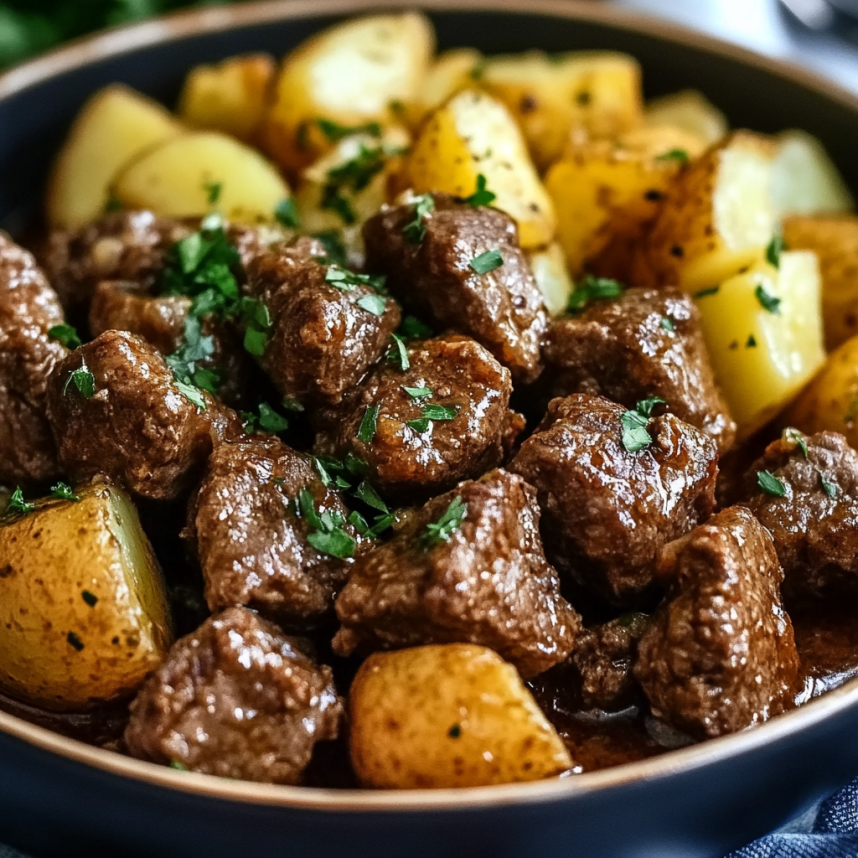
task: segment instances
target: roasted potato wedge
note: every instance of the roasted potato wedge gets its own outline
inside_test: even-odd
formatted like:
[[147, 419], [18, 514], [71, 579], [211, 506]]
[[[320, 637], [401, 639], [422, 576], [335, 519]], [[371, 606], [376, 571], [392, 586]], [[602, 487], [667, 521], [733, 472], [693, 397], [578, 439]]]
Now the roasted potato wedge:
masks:
[[775, 146], [768, 138], [744, 131], [733, 133], [719, 144], [711, 148], [685, 171], [672, 186], [653, 225], [640, 245], [635, 261], [633, 282], [643, 286], [678, 285], [692, 292], [717, 285], [736, 274], [759, 258], [775, 232], [777, 220], [771, 192]]
[[112, 194], [125, 208], [151, 210], [158, 214], [175, 217], [203, 216], [216, 208], [231, 221], [238, 223], [272, 222], [277, 204], [291, 196], [290, 190], [278, 171], [256, 151], [232, 138], [217, 132], [195, 132], [174, 138], [146, 152], [125, 167], [116, 178], [112, 186]]
[[518, 223], [520, 243], [524, 249], [546, 246], [554, 237], [556, 221], [553, 205], [534, 167], [520, 130], [507, 109], [493, 97], [472, 88], [455, 95], [426, 119], [415, 141], [405, 166], [405, 179], [417, 194], [440, 190], [464, 198], [475, 192], [478, 175], [484, 174], [489, 189], [496, 195], [493, 205], [511, 216]]
[[669, 127], [676, 128], [689, 132], [711, 144], [719, 141], [729, 132], [729, 125], [726, 116], [697, 90], [684, 90], [647, 102], [644, 114], [644, 123], [649, 127]]
[[80, 711], [133, 693], [148, 675], [165, 658], [171, 639], [164, 585], [155, 556], [142, 529], [135, 508], [123, 490], [99, 482], [78, 492], [79, 501], [55, 500], [41, 502], [32, 513], [6, 518], [0, 525], [0, 689], [10, 695], [49, 710]]
[[473, 86], [482, 69], [483, 55], [474, 48], [457, 48], [444, 52], [438, 56], [421, 82], [413, 101], [406, 106], [406, 118], [410, 126], [416, 130], [424, 118], [460, 90]]
[[82, 226], [100, 216], [108, 203], [110, 185], [119, 169], [141, 152], [182, 132], [183, 126], [160, 105], [124, 86], [117, 84], [104, 88], [91, 98], [81, 110], [56, 161], [49, 181], [46, 206], [48, 222], [53, 227], [74, 228]]
[[570, 296], [575, 286], [566, 263], [566, 259], [562, 247], [555, 241], [546, 248], [528, 252], [527, 255], [535, 278], [543, 297], [546, 308], [553, 315], [559, 315], [566, 310]]
[[359, 126], [374, 122], [388, 124], [398, 121], [398, 112], [413, 101], [427, 72], [434, 49], [434, 34], [430, 22], [422, 15], [411, 12], [397, 15], [380, 15], [352, 20], [328, 29], [305, 42], [285, 58], [274, 87], [274, 100], [265, 121], [264, 136], [267, 151], [275, 161], [288, 170], [297, 170], [312, 163], [331, 147], [332, 142], [316, 122], [321, 119], [343, 126]]
[[[573, 276], [577, 277], [587, 268], [600, 274], [624, 279], [632, 247], [639, 242], [645, 228], [659, 214], [661, 202], [688, 161], [700, 155], [706, 147], [705, 141], [693, 134], [676, 128], [642, 128], [614, 140], [589, 141], [569, 147], [566, 155], [551, 168], [544, 182], [557, 212], [557, 235]], [[601, 264], [587, 264], [601, 256]]]
[[858, 217], [852, 216], [793, 216], [786, 219], [783, 225], [783, 238], [786, 246], [792, 250], [807, 250], [815, 252], [819, 260], [822, 282], [822, 310], [827, 350], [832, 350], [858, 333]]
[[176, 111], [186, 124], [199, 129], [221, 131], [245, 142], [255, 143], [268, 106], [269, 93], [276, 69], [275, 59], [265, 53], [232, 57], [215, 65], [200, 65], [192, 69], [185, 80]]
[[479, 646], [453, 644], [420, 647], [370, 656], [359, 670], [350, 692], [351, 752], [354, 768], [362, 784], [370, 787], [396, 789], [464, 787], [536, 780], [558, 776], [573, 765], [567, 749], [530, 694], [515, 669], [490, 650]]
[[612, 138], [640, 126], [642, 118], [641, 70], [637, 61], [629, 55], [609, 52], [589, 52], [549, 55], [539, 50], [513, 55], [489, 57], [480, 69], [479, 85], [506, 105], [521, 127], [537, 168], [543, 171], [562, 155], [571, 137]]
[[698, 296], [697, 303], [701, 313], [703, 333], [716, 377], [738, 426], [740, 436], [746, 437], [789, 404], [825, 362], [820, 310], [821, 290], [818, 264], [814, 254], [807, 252], [781, 253], [778, 269], [761, 260], [746, 272], [732, 277], [716, 288]]

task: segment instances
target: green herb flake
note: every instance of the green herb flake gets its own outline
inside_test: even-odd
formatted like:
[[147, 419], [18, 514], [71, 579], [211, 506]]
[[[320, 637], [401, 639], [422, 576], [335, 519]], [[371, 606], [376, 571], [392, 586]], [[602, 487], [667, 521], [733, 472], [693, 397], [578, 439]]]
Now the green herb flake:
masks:
[[462, 733], [461, 726], [459, 723], [452, 725], [448, 731], [448, 736], [453, 739], [459, 739]]
[[689, 155], [686, 150], [678, 148], [674, 148], [656, 157], [655, 161], [677, 161], [683, 164], [687, 164], [691, 161]]
[[300, 218], [295, 200], [290, 197], [282, 200], [275, 207], [274, 214], [277, 221], [283, 226], [290, 229], [300, 229]]
[[503, 259], [499, 250], [494, 249], [482, 253], [470, 260], [470, 267], [478, 274], [483, 275], [497, 269], [503, 265]]
[[746, 348], [756, 348], [758, 344], [756, 339], [753, 334], [749, 334], [748, 338], [745, 345]]
[[188, 767], [183, 763], [177, 760], [171, 760], [169, 766], [171, 769], [179, 771], [185, 772], [189, 771]]
[[345, 521], [338, 513], [331, 511], [325, 511], [320, 515], [317, 510], [311, 494], [307, 489], [302, 489], [298, 497], [298, 509], [313, 530], [307, 536], [308, 542], [319, 551], [339, 559], [346, 559], [353, 556], [356, 549], [356, 540], [342, 528]]
[[368, 406], [362, 419], [357, 436], [358, 440], [367, 443], [371, 443], [375, 437], [380, 409], [380, 405]]
[[662, 317], [659, 323], [659, 327], [669, 332], [675, 332], [675, 325], [673, 321], [670, 317], [664, 316], [666, 317]]
[[768, 263], [778, 270], [780, 267], [780, 260], [782, 252], [787, 249], [782, 237], [775, 234], [766, 248], [765, 257]]
[[362, 501], [372, 508], [382, 513], [386, 514], [390, 512], [387, 506], [374, 489], [368, 482], [364, 481], [359, 485], [354, 494], [356, 498]]
[[781, 299], [772, 295], [767, 291], [761, 282], [755, 289], [755, 296], [763, 308], [768, 312], [776, 315], [780, 314]]
[[798, 446], [801, 451], [804, 458], [808, 460], [808, 448], [805, 437], [800, 431], [792, 427], [788, 427], [783, 432], [783, 439]]
[[186, 382], [175, 380], [175, 384], [180, 393], [190, 402], [201, 410], [206, 410], [206, 401], [201, 390], [195, 386]]
[[401, 371], [407, 371], [410, 367], [410, 360], [406, 346], [402, 337], [396, 334], [392, 334], [391, 337], [393, 343], [388, 356], [391, 361], [396, 364]]
[[637, 403], [635, 410], [628, 410], [620, 417], [621, 429], [621, 440], [624, 448], [629, 452], [638, 452], [651, 446], [652, 440], [648, 430], [648, 421], [655, 406], [659, 404], [664, 404], [664, 400], [658, 397], [651, 397]]
[[74, 387], [83, 398], [91, 398], [95, 393], [95, 380], [93, 375], [86, 364], [84, 359], [81, 359], [81, 366], [70, 373], [63, 387], [63, 396], [68, 393], [70, 386], [74, 385]]
[[379, 317], [383, 316], [386, 308], [386, 301], [383, 297], [376, 294], [367, 294], [358, 299], [354, 304], [375, 316]]
[[829, 498], [834, 499], [838, 496], [839, 492], [838, 487], [833, 483], [826, 479], [827, 478], [820, 472], [820, 478], [822, 489]]
[[351, 292], [358, 286], [367, 286], [379, 292], [384, 291], [386, 279], [385, 275], [377, 275], [359, 274], [336, 264], [331, 264], [326, 271], [325, 282], [344, 292]]
[[476, 189], [474, 193], [465, 198], [464, 202], [474, 207], [485, 206], [489, 206], [496, 198], [496, 194], [487, 188], [487, 180], [484, 174], [480, 173], [477, 177], [476, 182]]
[[74, 632], [70, 631], [67, 635], [67, 641], [75, 650], [79, 652], [84, 649], [84, 644], [80, 637]]
[[347, 252], [341, 230], [331, 229], [315, 233], [311, 236], [319, 241], [325, 249], [327, 258], [331, 263], [346, 267], [348, 263]]
[[699, 290], [693, 294], [694, 299], [698, 299], [715, 295], [719, 292], [721, 286], [714, 286]]
[[425, 237], [427, 229], [425, 219], [435, 208], [434, 200], [431, 194], [424, 194], [414, 198], [412, 203], [414, 212], [414, 219], [403, 227], [403, 233], [408, 241], [414, 245], [420, 245]]
[[82, 342], [76, 330], [73, 326], [66, 324], [62, 324], [51, 327], [48, 332], [49, 338], [60, 343], [68, 349], [73, 350], [80, 346]]
[[451, 502], [439, 519], [435, 522], [428, 524], [420, 538], [421, 548], [427, 550], [441, 543], [449, 541], [452, 536], [460, 527], [467, 514], [467, 506], [460, 496], [456, 496]]
[[406, 315], [401, 324], [400, 323], [399, 334], [405, 340], [429, 338], [433, 335], [433, 331], [431, 327], [419, 319], [412, 315]]
[[76, 495], [70, 486], [63, 482], [59, 482], [51, 487], [51, 497], [62, 500], [65, 500], [73, 502], [80, 502], [80, 497]]
[[757, 472], [757, 484], [762, 491], [767, 494], [776, 497], [785, 497], [787, 493], [785, 484], [768, 470], [761, 470]]
[[613, 279], [595, 277], [588, 275], [581, 283], [577, 284], [568, 301], [567, 308], [570, 312], [577, 312], [583, 309], [590, 301], [617, 298], [622, 296], [626, 289], [625, 285]]
[[329, 142], [338, 142], [348, 136], [359, 134], [365, 134], [377, 138], [381, 137], [382, 131], [380, 123], [376, 122], [369, 122], [365, 124], [353, 126], [346, 126], [324, 118], [317, 118], [316, 123], [318, 127]]
[[419, 388], [404, 386], [402, 386], [411, 399], [420, 399], [430, 397], [432, 396], [433, 392], [430, 388]]
[[452, 421], [457, 417], [458, 411], [455, 407], [450, 407], [434, 404], [428, 404], [424, 406], [423, 416], [433, 421]]
[[94, 594], [87, 590], [83, 590], [81, 595], [83, 600], [88, 606], [93, 607], [98, 603], [99, 599]]
[[224, 185], [220, 182], [204, 182], [203, 186], [207, 196], [207, 201], [210, 206], [216, 205], [220, 199]]
[[10, 513], [27, 514], [33, 512], [36, 508], [35, 504], [25, 501], [21, 487], [19, 485], [15, 490], [10, 497], [7, 507], [6, 512]]
[[411, 428], [419, 434], [427, 432], [432, 422], [427, 418], [423, 417], [407, 421], [406, 425]]

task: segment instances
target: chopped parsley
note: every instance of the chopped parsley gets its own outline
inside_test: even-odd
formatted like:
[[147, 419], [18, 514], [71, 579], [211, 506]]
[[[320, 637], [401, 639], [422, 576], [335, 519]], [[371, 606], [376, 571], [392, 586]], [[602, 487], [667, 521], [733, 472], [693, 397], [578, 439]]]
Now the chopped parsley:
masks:
[[214, 395], [220, 382], [220, 377], [217, 371], [198, 365], [212, 358], [215, 350], [213, 336], [202, 334], [202, 325], [200, 319], [190, 313], [185, 320], [183, 341], [178, 351], [166, 357], [165, 361], [173, 372], [176, 381], [205, 390]]
[[294, 198], [289, 197], [280, 201], [276, 206], [274, 212], [275, 218], [282, 226], [292, 229], [298, 229], [300, 226], [300, 218]]
[[345, 559], [353, 556], [356, 548], [356, 540], [342, 528], [346, 521], [337, 511], [329, 510], [319, 514], [315, 506], [313, 498], [308, 489], [302, 489], [298, 497], [297, 507], [299, 513], [308, 523], [313, 530], [307, 535], [308, 542], [319, 551], [339, 559]]
[[420, 538], [420, 544], [423, 549], [427, 550], [443, 542], [448, 542], [456, 530], [458, 530], [467, 514], [467, 506], [460, 496], [456, 496], [452, 501], [438, 520], [427, 525]]
[[413, 202], [414, 220], [405, 225], [403, 229], [403, 233], [408, 241], [412, 244], [417, 245], [421, 244], [425, 236], [427, 228], [425, 222], [426, 216], [433, 211], [435, 207], [434, 200], [431, 194], [424, 194], [415, 198]]
[[365, 443], [371, 443], [375, 436], [380, 409], [380, 405], [368, 406], [363, 417], [358, 432], [357, 439]]
[[461, 729], [461, 725], [457, 723], [451, 726], [448, 731], [448, 736], [453, 739], [457, 739], [460, 738], [462, 730]]
[[176, 760], [171, 760], [169, 766], [171, 769], [185, 772], [189, 771], [188, 767], [180, 761]]
[[658, 397], [650, 397], [637, 403], [635, 410], [629, 410], [623, 413], [620, 418], [621, 428], [621, 440], [624, 448], [630, 452], [638, 452], [650, 446], [652, 442], [648, 429], [648, 421], [655, 406], [659, 404], [664, 404], [664, 400]]
[[782, 253], [786, 248], [785, 244], [782, 237], [775, 235], [770, 242], [766, 249], [765, 257], [769, 264], [778, 270], [780, 267], [780, 258]]
[[190, 402], [198, 408], [202, 410], [206, 410], [206, 401], [201, 390], [192, 384], [174, 379], [174, 383], [181, 394]]
[[87, 590], [83, 590], [81, 594], [82, 598], [87, 605], [93, 608], [97, 603], [99, 601], [97, 596]]
[[749, 334], [748, 339], [745, 345], [746, 348], [753, 348], [757, 347], [757, 341], [753, 334]]
[[799, 447], [805, 459], [808, 459], [808, 447], [804, 435], [798, 430], [792, 427], [789, 427], [784, 430], [783, 435], [784, 440], [795, 444]]
[[820, 472], [820, 478], [822, 489], [828, 497], [832, 499], [836, 498], [839, 492], [837, 486], [833, 483], [826, 479], [827, 478]]
[[686, 150], [679, 148], [674, 148], [656, 157], [655, 161], [677, 161], [683, 164], [688, 164], [690, 160], [689, 154]]
[[269, 332], [272, 322], [268, 308], [261, 300], [248, 297], [243, 297], [240, 303], [239, 315], [246, 325], [244, 340], [244, 349], [251, 355], [258, 358], [263, 356], [268, 343]]
[[374, 489], [368, 482], [362, 481], [354, 492], [354, 496], [365, 503], [372, 508], [385, 514], [390, 513], [387, 506]]
[[33, 512], [36, 508], [35, 504], [25, 501], [21, 487], [19, 485], [15, 490], [10, 497], [7, 507], [6, 512], [10, 513], [27, 514]]
[[80, 637], [74, 632], [70, 631], [67, 635], [67, 641], [75, 650], [79, 652], [84, 649], [84, 644]]
[[383, 132], [380, 123], [376, 122], [369, 122], [365, 124], [354, 126], [345, 126], [328, 119], [321, 118], [317, 118], [316, 123], [319, 128], [328, 141], [336, 143], [348, 136], [358, 134], [366, 134], [373, 137], [379, 138]]
[[379, 292], [384, 292], [386, 280], [386, 275], [377, 275], [359, 274], [336, 264], [330, 264], [325, 276], [325, 282], [345, 292], [353, 291], [357, 286], [365, 285]]
[[429, 388], [418, 388], [403, 386], [403, 388], [412, 399], [419, 399], [433, 396], [433, 391]]
[[720, 289], [720, 286], [714, 286], [699, 290], [692, 295], [696, 299], [712, 296], [718, 293]]
[[433, 331], [431, 327], [419, 319], [412, 315], [406, 315], [401, 324], [400, 323], [399, 334], [405, 340], [426, 338], [433, 336]]
[[487, 180], [484, 174], [480, 173], [477, 177], [476, 182], [476, 189], [474, 193], [465, 198], [464, 202], [474, 207], [483, 206], [489, 206], [496, 198], [496, 194], [487, 188]]
[[206, 191], [208, 204], [212, 206], [216, 205], [220, 199], [223, 187], [222, 182], [204, 182], [204, 190]]
[[669, 332], [675, 332], [675, 325], [673, 321], [670, 317], [664, 316], [666, 317], [662, 317], [659, 323], [659, 327]]
[[358, 299], [355, 303], [357, 306], [378, 317], [383, 316], [386, 308], [386, 301], [382, 296], [375, 294], [367, 294]]
[[410, 360], [406, 346], [402, 337], [396, 334], [392, 334], [391, 337], [393, 343], [388, 356], [391, 361], [397, 365], [401, 371], [407, 371], [410, 367]]
[[245, 430], [248, 434], [260, 431], [277, 434], [289, 428], [289, 420], [275, 411], [271, 406], [264, 402], [260, 402], [257, 415], [250, 412], [240, 412]]
[[60, 324], [50, 328], [48, 332], [49, 338], [60, 343], [68, 349], [73, 350], [80, 346], [82, 342], [76, 330], [73, 326], [66, 324]]
[[576, 312], [582, 310], [590, 301], [621, 297], [627, 288], [617, 280], [605, 278], [597, 278], [588, 274], [581, 283], [577, 284], [568, 301], [567, 308], [569, 312]]
[[456, 408], [433, 404], [426, 404], [423, 409], [422, 416], [418, 418], [407, 421], [407, 425], [419, 434], [422, 434], [428, 431], [431, 422], [446, 422], [454, 420], [458, 413]]
[[316, 239], [324, 246], [328, 262], [344, 267], [348, 266], [347, 252], [341, 231], [332, 229], [312, 234], [312, 237]]
[[86, 364], [85, 359], [82, 358], [80, 367], [72, 371], [69, 375], [63, 387], [63, 395], [67, 395], [70, 386], [74, 385], [74, 387], [83, 398], [91, 398], [95, 393], [95, 380], [93, 375]]
[[80, 502], [80, 497], [76, 495], [70, 486], [63, 482], [59, 482], [51, 487], [51, 497], [62, 500], [76, 502]]
[[785, 484], [768, 470], [761, 470], [757, 472], [757, 484], [762, 491], [767, 494], [776, 497], [785, 497], [787, 493]]
[[330, 457], [314, 457], [314, 465], [324, 486], [328, 488], [336, 488], [342, 490], [351, 490], [357, 482], [362, 482], [368, 470], [367, 463], [352, 454], [348, 453], [343, 461]]
[[754, 294], [762, 307], [768, 312], [776, 315], [780, 314], [780, 306], [782, 299], [772, 295], [767, 291], [762, 283], [756, 286]]
[[490, 272], [502, 266], [503, 264], [503, 259], [500, 251], [496, 249], [492, 249], [482, 253], [470, 260], [470, 267], [478, 274], [482, 275]]

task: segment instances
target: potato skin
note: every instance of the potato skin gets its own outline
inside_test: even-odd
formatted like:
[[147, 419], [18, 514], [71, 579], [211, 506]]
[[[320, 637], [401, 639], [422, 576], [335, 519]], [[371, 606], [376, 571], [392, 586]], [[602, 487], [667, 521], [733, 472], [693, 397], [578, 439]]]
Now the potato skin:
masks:
[[573, 765], [569, 752], [520, 679], [515, 669], [490, 649], [474, 645], [452, 644], [421, 647], [371, 655], [359, 669], [350, 692], [351, 735], [350, 740], [353, 766], [364, 787], [399, 789], [467, 787], [536, 780], [558, 776]]
[[164, 585], [158, 565], [129, 498], [115, 487], [100, 482], [78, 491], [80, 501], [45, 501], [32, 513], [6, 520], [0, 527], [0, 687], [4, 692], [48, 710], [82, 711], [133, 693], [164, 658], [172, 641]]

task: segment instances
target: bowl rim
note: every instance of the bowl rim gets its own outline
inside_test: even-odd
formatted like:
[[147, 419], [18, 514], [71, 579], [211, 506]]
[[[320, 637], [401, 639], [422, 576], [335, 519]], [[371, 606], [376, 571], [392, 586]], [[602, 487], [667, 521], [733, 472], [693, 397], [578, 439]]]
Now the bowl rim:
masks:
[[[204, 797], [256, 805], [341, 813], [495, 810], [504, 806], [561, 801], [638, 782], [658, 780], [730, 759], [776, 744], [858, 706], [858, 678], [799, 708], [755, 728], [616, 767], [553, 780], [456, 789], [394, 791], [348, 790], [260, 784], [180, 771], [94, 747], [0, 711], [0, 733], [63, 758], [153, 786]], [[618, 30], [630, 30], [667, 41], [679, 41], [699, 51], [751, 65], [800, 86], [858, 113], [858, 96], [820, 74], [784, 60], [769, 57], [678, 24], [625, 8], [579, 0], [531, 0], [524, 6], [517, 0], [370, 0], [265, 0], [242, 5], [188, 10], [81, 38], [0, 74], [0, 102], [63, 73], [109, 57], [119, 56], [158, 43], [173, 42], [202, 33], [214, 33], [277, 21], [412, 9], [451, 12], [509, 12], [591, 21]]]

